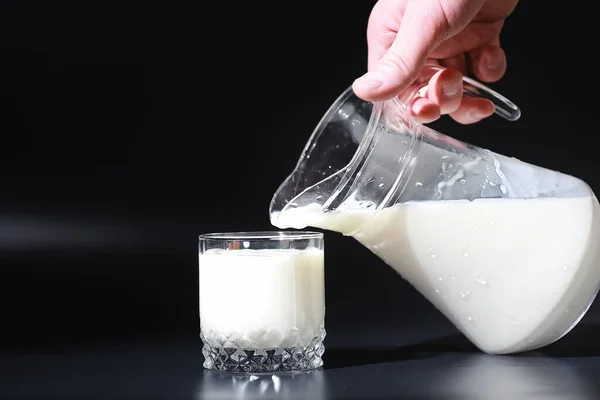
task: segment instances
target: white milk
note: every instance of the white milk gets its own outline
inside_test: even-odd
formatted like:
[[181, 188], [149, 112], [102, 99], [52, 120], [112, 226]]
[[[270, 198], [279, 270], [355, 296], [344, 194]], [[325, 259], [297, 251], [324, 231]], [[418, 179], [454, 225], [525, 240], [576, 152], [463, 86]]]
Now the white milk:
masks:
[[530, 350], [558, 340], [576, 324], [593, 300], [600, 280], [599, 250], [600, 242], [599, 204], [594, 196], [569, 198], [499, 199], [428, 201], [399, 204], [378, 212], [370, 210], [322, 213], [317, 205], [294, 209], [272, 216], [272, 222], [280, 228], [312, 226], [351, 235], [390, 265], [442, 312], [480, 349], [489, 353], [509, 353]]
[[324, 297], [324, 251], [314, 248], [303, 250], [287, 250], [283, 249], [263, 250], [211, 250], [199, 255], [200, 307], [200, 319], [202, 332], [206, 340], [215, 347], [238, 347], [250, 349], [263, 349], [289, 347], [300, 345], [308, 346], [315, 337], [320, 335], [323, 329], [325, 308]]

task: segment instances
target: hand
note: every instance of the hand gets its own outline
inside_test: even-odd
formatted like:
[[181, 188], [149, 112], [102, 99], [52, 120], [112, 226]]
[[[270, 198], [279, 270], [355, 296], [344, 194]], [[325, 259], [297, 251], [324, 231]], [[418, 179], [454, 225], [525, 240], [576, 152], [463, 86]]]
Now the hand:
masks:
[[477, 122], [493, 114], [494, 107], [491, 101], [480, 98], [462, 97], [462, 75], [467, 73], [467, 65], [476, 78], [484, 82], [498, 81], [506, 72], [506, 56], [500, 45], [499, 37], [504, 21], [516, 7], [518, 0], [378, 0], [371, 13], [367, 30], [368, 54], [368, 72], [354, 82], [353, 87], [355, 94], [365, 100], [374, 101], [387, 100], [403, 93], [419, 76], [426, 63], [438, 64], [448, 68], [435, 74], [430, 80], [426, 91], [415, 98], [408, 106], [412, 115], [420, 122], [424, 123], [436, 120], [443, 114], [448, 114], [459, 123], [468, 124]]

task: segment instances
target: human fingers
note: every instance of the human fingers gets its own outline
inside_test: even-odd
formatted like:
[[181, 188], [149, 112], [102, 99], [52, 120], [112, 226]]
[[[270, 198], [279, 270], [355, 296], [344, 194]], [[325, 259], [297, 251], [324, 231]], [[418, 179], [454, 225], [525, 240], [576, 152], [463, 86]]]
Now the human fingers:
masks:
[[480, 80], [486, 82], [494, 82], [499, 80], [506, 72], [507, 66], [507, 62], [505, 53], [499, 45], [499, 41], [497, 39], [494, 43], [482, 46], [468, 53], [469, 62], [469, 66], [473, 74]]
[[481, 98], [467, 97], [463, 97], [461, 104], [457, 110], [450, 114], [450, 117], [462, 124], [472, 124], [480, 121], [490, 116], [494, 113], [495, 107], [493, 103], [489, 100]]
[[457, 70], [461, 72], [464, 76], [468, 75], [466, 58], [464, 53], [462, 53], [457, 56], [447, 58], [439, 60], [439, 64], [444, 67], [448, 68], [452, 68]]
[[436, 72], [429, 82], [427, 92], [427, 97], [439, 106], [441, 115], [452, 113], [457, 110], [460, 106], [463, 93], [463, 85], [462, 74], [458, 69], [447, 68], [440, 71]]
[[386, 100], [396, 96], [404, 91], [418, 76], [430, 52], [445, 38], [454, 34], [464, 28], [482, 6], [484, 0], [449, 0], [442, 3], [438, 0], [408, 1], [397, 35], [389, 49], [372, 70], [355, 81], [353, 87], [356, 94], [365, 100], [374, 101]]
[[502, 19], [494, 22], [480, 21], [471, 21], [463, 30], [441, 42], [435, 49], [433, 49], [430, 56], [439, 59], [444, 59], [454, 57], [493, 42], [498, 39], [504, 23]]
[[409, 113], [417, 122], [422, 123], [429, 123], [434, 121], [438, 119], [441, 115], [440, 108], [435, 102], [430, 99], [426, 97], [419, 97], [414, 99], [409, 106]]

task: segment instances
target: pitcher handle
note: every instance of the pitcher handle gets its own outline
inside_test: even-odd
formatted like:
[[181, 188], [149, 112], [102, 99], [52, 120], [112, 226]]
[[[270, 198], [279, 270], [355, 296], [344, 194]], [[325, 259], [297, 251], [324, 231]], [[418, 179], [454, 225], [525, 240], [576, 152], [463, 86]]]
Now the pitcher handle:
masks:
[[[468, 96], [488, 99], [495, 105], [495, 114], [500, 116], [509, 121], [515, 121], [519, 119], [521, 115], [521, 111], [517, 105], [502, 95], [490, 88], [477, 81], [463, 75], [463, 93]], [[423, 88], [427, 86], [429, 81], [436, 72], [446, 69], [436, 65], [426, 65], [423, 70], [420, 76], [399, 98], [402, 107], [406, 110], [406, 104], [409, 104], [413, 99]]]

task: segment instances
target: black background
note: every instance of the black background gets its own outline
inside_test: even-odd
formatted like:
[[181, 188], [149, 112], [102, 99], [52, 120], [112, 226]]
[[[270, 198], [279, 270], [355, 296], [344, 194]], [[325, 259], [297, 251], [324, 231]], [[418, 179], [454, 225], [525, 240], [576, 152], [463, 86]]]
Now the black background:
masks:
[[[197, 235], [210, 231], [269, 230], [268, 207], [272, 194], [294, 166], [310, 133], [331, 102], [366, 69], [365, 27], [373, 1], [322, 1], [213, 3], [191, 2], [5, 1], [0, 8], [0, 282], [1, 346], [3, 353], [40, 351], [71, 352], [75, 349], [162, 341], [198, 343]], [[500, 82], [490, 85], [522, 107], [523, 117], [513, 124], [494, 117], [473, 126], [460, 126], [446, 117], [432, 125], [438, 130], [462, 140], [584, 179], [596, 191], [600, 190], [596, 129], [598, 77], [592, 58], [596, 40], [592, 13], [581, 9], [555, 8], [540, 2], [523, 1], [507, 21], [501, 39], [508, 58], [508, 72]], [[357, 346], [394, 345], [419, 342], [456, 330], [389, 267], [348, 237], [326, 233], [327, 341], [340, 347]], [[583, 319], [588, 326], [600, 318], [597, 305]]]

